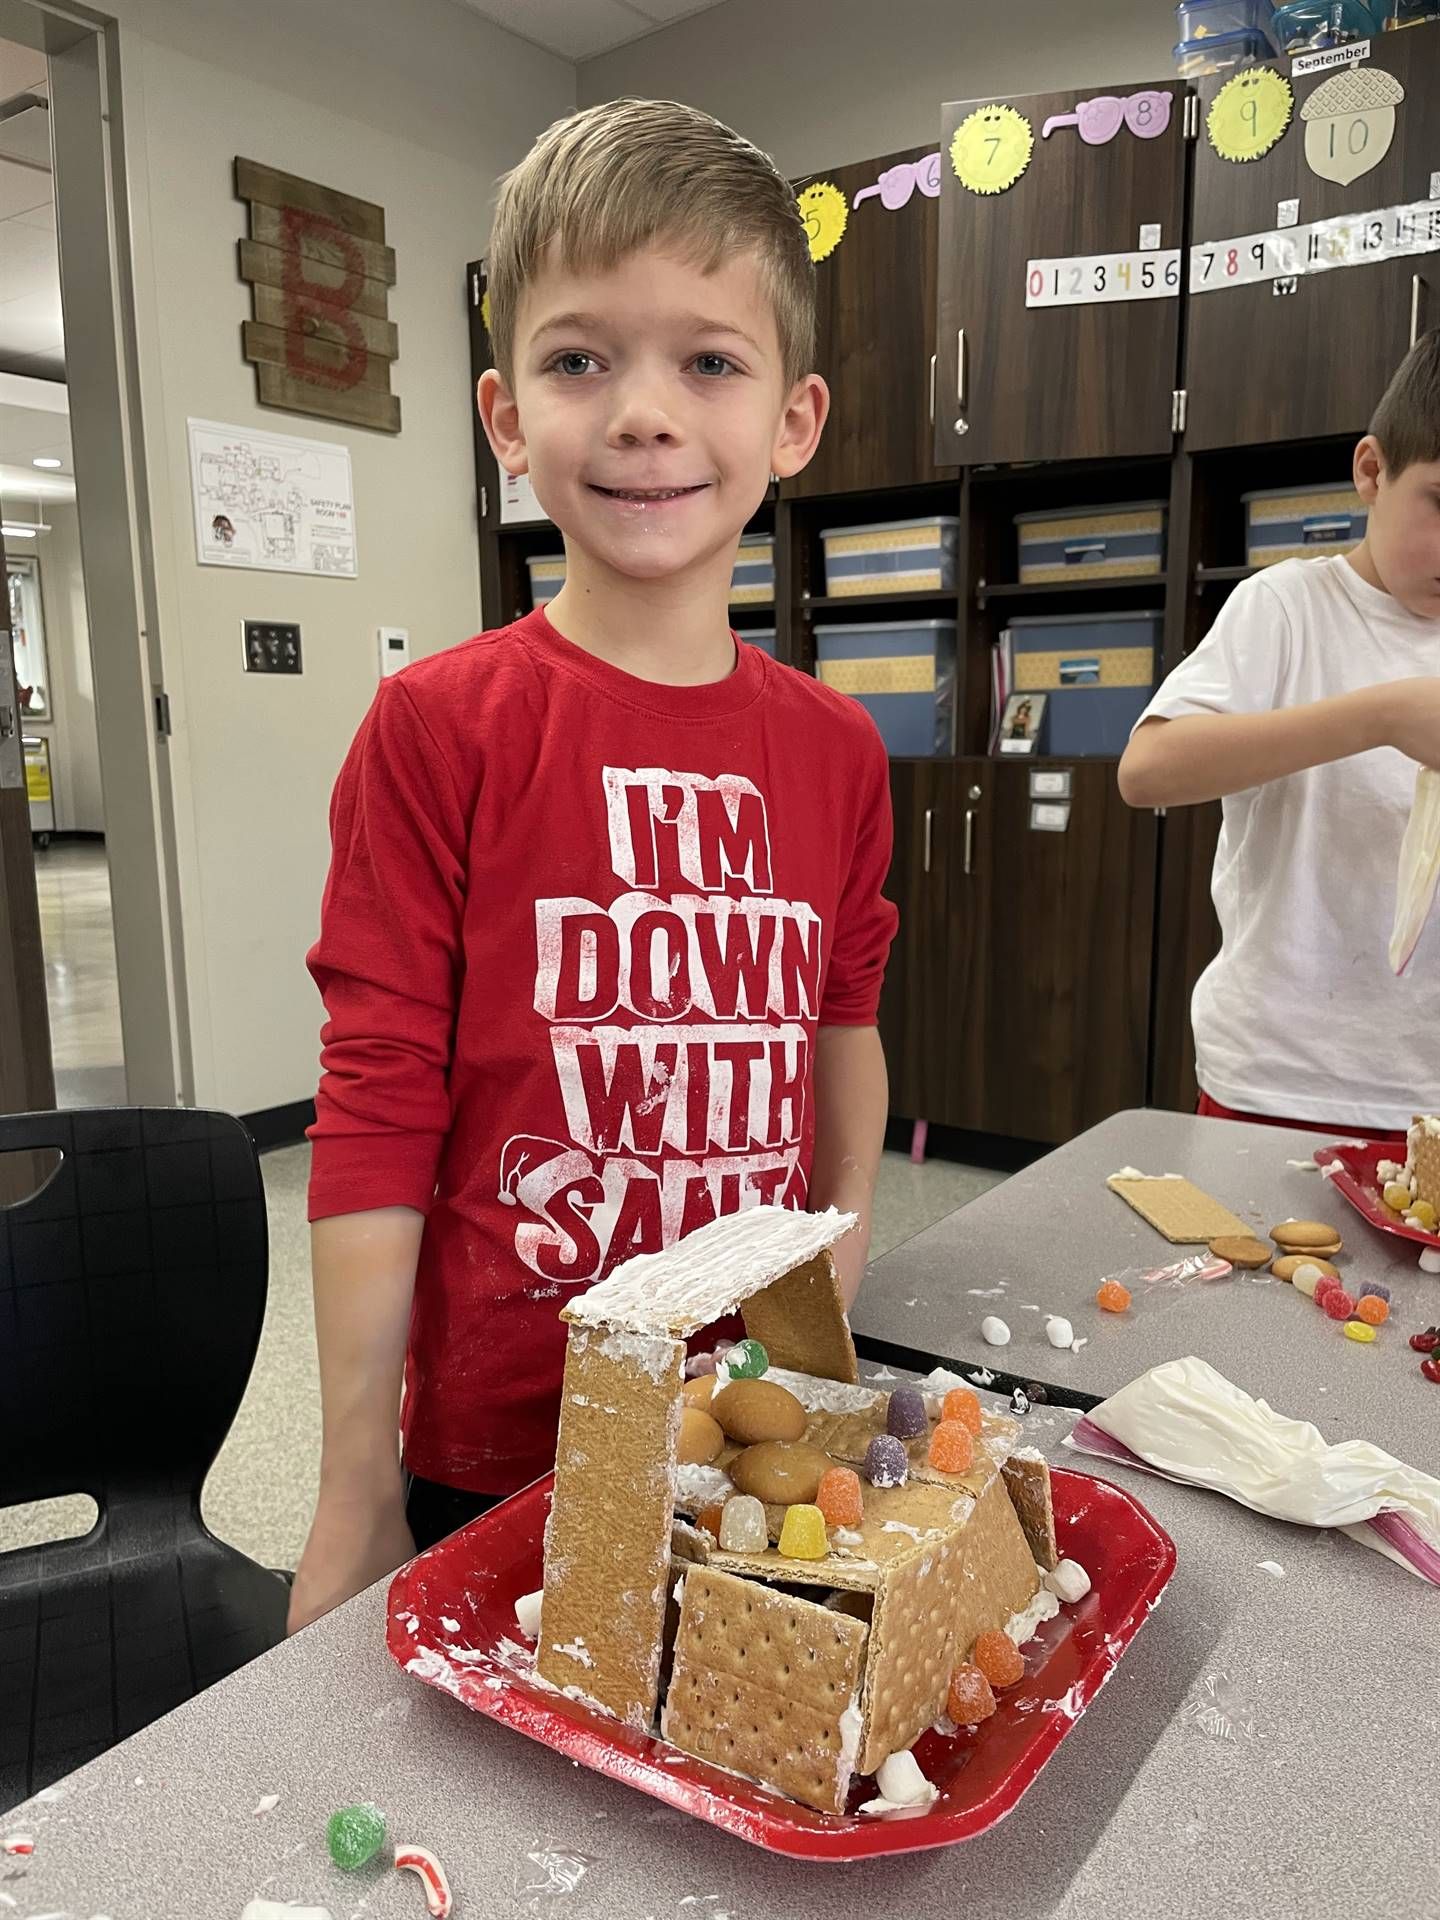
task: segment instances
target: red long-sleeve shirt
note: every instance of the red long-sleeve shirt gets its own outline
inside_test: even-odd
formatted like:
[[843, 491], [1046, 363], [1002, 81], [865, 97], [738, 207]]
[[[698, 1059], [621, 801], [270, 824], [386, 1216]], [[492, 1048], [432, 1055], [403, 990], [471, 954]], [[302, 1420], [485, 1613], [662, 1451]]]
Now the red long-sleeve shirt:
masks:
[[817, 1024], [871, 1025], [897, 913], [881, 893], [892, 846], [886, 755], [861, 707], [745, 644], [724, 682], [679, 688], [637, 680], [573, 646], [539, 613], [418, 663], [382, 685], [339, 776], [331, 811], [333, 857], [311, 969], [327, 1006], [310, 1191], [311, 1219], [401, 1204], [426, 1212], [407, 1353], [404, 1428], [406, 1465], [421, 1477], [480, 1492], [509, 1492], [552, 1464], [565, 1345], [559, 1307], [627, 1256], [668, 1244], [716, 1215], [759, 1203], [805, 1206], [813, 1140], [813, 1048]]

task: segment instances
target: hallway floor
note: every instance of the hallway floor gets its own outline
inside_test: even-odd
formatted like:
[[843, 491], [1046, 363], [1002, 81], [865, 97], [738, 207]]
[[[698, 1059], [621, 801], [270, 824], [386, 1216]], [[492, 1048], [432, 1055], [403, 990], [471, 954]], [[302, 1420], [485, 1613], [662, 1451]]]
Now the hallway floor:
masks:
[[58, 841], [35, 856], [57, 1102], [60, 1108], [121, 1104], [126, 1098], [108, 861], [103, 843], [94, 841]]

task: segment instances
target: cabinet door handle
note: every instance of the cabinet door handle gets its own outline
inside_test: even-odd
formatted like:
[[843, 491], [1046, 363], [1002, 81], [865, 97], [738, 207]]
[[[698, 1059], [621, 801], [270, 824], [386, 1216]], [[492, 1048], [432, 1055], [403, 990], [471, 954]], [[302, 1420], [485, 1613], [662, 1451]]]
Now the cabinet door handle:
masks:
[[965, 329], [957, 329], [956, 364], [956, 401], [958, 413], [963, 416], [966, 410], [966, 368]]
[[1412, 349], [1417, 345], [1420, 334], [1422, 296], [1425, 285], [1424, 277], [1419, 272], [1412, 274], [1412, 283], [1409, 336], [1409, 345]]
[[924, 817], [923, 870], [927, 874], [931, 872], [932, 858], [933, 830], [933, 809], [926, 809]]
[[931, 354], [929, 362], [929, 423], [933, 427], [935, 420], [936, 377], [938, 354]]
[[972, 874], [973, 866], [974, 826], [976, 811], [973, 807], [965, 812], [964, 829], [964, 873], [968, 876]]

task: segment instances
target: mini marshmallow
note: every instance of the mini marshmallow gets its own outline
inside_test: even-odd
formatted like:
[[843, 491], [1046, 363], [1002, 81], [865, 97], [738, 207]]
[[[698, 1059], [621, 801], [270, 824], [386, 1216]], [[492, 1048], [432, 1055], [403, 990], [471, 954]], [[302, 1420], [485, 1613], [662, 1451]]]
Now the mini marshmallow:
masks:
[[1421, 1270], [1430, 1274], [1440, 1273], [1440, 1249], [1426, 1248], [1419, 1255], [1419, 1265]]
[[905, 1750], [892, 1755], [882, 1762], [875, 1776], [881, 1797], [895, 1805], [926, 1805], [938, 1798], [938, 1788], [926, 1778], [911, 1751]]
[[527, 1640], [536, 1641], [539, 1637], [543, 1593], [543, 1589], [518, 1597], [515, 1605], [515, 1615], [521, 1633]]
[[1069, 1348], [1075, 1337], [1073, 1327], [1069, 1320], [1061, 1316], [1049, 1316], [1045, 1323], [1045, 1333], [1050, 1344], [1057, 1349]]
[[985, 1318], [982, 1322], [981, 1330], [982, 1336], [987, 1343], [996, 1346], [1003, 1346], [1009, 1343], [1011, 1336], [1009, 1327], [1002, 1319], [992, 1315]]
[[1078, 1602], [1091, 1590], [1091, 1581], [1086, 1571], [1078, 1562], [1068, 1559], [1062, 1559], [1055, 1568], [1045, 1573], [1044, 1584], [1062, 1603], [1069, 1605]]

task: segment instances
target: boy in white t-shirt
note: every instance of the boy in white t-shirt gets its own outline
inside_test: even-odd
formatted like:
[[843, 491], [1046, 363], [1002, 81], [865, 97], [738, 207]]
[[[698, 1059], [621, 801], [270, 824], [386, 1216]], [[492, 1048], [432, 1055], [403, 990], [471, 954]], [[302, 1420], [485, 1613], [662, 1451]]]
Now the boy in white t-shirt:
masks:
[[1238, 586], [1203, 643], [1168, 677], [1138, 725], [1119, 768], [1120, 792], [1131, 806], [1172, 808], [1223, 798], [1223, 822], [1212, 883], [1223, 948], [1197, 984], [1192, 1009], [1202, 1113], [1283, 1122], [1347, 1134], [1400, 1137], [1416, 1112], [1440, 1112], [1440, 924], [1431, 921], [1403, 977], [1393, 976], [1387, 958], [1401, 840], [1410, 813], [1419, 764], [1440, 768], [1440, 331], [1420, 340], [1394, 377], [1354, 458], [1354, 482], [1369, 511], [1366, 538], [1349, 555], [1276, 564]]

